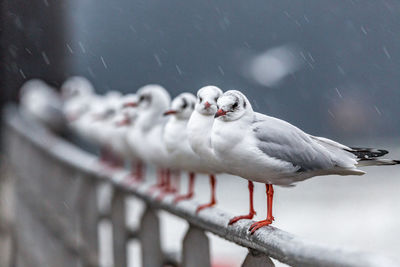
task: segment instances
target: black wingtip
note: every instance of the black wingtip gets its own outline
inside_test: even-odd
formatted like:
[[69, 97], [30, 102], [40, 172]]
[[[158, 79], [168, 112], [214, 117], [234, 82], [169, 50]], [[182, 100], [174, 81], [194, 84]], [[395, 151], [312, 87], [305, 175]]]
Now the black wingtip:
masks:
[[347, 151], [352, 153], [357, 156], [357, 158], [361, 159], [374, 158], [380, 157], [385, 155], [389, 153], [388, 151], [383, 149], [365, 148], [351, 147], [351, 150], [347, 150]]

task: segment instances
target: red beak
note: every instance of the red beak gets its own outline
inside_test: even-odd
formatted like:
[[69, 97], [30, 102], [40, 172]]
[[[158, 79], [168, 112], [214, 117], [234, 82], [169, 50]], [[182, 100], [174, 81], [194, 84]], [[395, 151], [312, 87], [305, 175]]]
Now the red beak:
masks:
[[219, 109], [216, 113], [214, 117], [217, 118], [221, 116], [223, 116], [227, 114], [227, 112], [221, 109]]
[[130, 121], [131, 122], [128, 118], [125, 119], [120, 121], [116, 123], [116, 126], [119, 127], [123, 126], [130, 125]]
[[178, 112], [175, 110], [169, 110], [165, 112], [164, 113], [163, 115], [165, 116], [175, 114]]
[[210, 106], [211, 108], [211, 105], [207, 100], [204, 104], [204, 106], [207, 110]]
[[126, 102], [128, 103], [124, 103], [123, 106], [124, 107], [137, 107], [138, 105], [138, 103], [136, 102]]

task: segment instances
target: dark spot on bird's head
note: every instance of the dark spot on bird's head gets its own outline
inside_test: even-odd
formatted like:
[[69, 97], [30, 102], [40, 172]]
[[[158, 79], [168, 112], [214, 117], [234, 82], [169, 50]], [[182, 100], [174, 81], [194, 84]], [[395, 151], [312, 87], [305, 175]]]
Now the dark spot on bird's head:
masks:
[[184, 98], [182, 98], [182, 101], [183, 103], [181, 107], [182, 109], [186, 109], [188, 105], [188, 103], [186, 99]]
[[235, 102], [232, 106], [232, 110], [235, 110], [238, 106], [238, 102]]

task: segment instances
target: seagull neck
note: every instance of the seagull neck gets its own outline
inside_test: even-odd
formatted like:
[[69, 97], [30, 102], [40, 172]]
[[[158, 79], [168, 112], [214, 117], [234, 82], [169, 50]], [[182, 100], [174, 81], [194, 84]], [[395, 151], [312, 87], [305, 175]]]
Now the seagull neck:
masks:
[[151, 109], [142, 112], [137, 120], [137, 125], [141, 130], [145, 132], [151, 129], [154, 125], [158, 123], [160, 116], [161, 118], [161, 113], [157, 110]]

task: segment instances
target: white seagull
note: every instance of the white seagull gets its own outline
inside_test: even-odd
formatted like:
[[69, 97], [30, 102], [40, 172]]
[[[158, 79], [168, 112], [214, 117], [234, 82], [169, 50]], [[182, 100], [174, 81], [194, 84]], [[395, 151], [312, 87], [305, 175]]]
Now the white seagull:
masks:
[[121, 93], [116, 91], [109, 91], [103, 96], [99, 97], [99, 99], [94, 106], [92, 105], [91, 111], [89, 115], [89, 133], [91, 140], [95, 142], [100, 148], [100, 158], [101, 162], [105, 164], [106, 167], [111, 167], [113, 168], [122, 166], [121, 164], [112, 152], [112, 147], [111, 143], [114, 126], [113, 125], [113, 119], [120, 104]]
[[137, 104], [139, 113], [134, 126], [128, 132], [127, 137], [127, 141], [133, 151], [141, 158], [143, 162], [155, 164], [159, 171], [159, 186], [163, 186], [164, 176], [168, 176], [168, 154], [162, 139], [162, 133], [166, 119], [162, 114], [169, 108], [170, 102], [170, 97], [167, 91], [160, 85], [147, 85], [137, 90], [138, 101], [129, 103], [125, 105], [136, 106]]
[[211, 147], [211, 131], [214, 121], [214, 116], [217, 111], [217, 100], [222, 94], [222, 90], [215, 86], [207, 86], [198, 90], [197, 95], [197, 103], [187, 125], [187, 133], [190, 146], [195, 153], [201, 158], [207, 168], [203, 172], [209, 173], [211, 189], [211, 199], [209, 203], [198, 207], [197, 211], [216, 205], [215, 189], [216, 183], [215, 173], [223, 172], [223, 170]]
[[135, 94], [127, 94], [121, 98], [121, 105], [117, 115], [114, 119], [114, 135], [115, 141], [112, 141], [114, 148], [120, 153], [121, 157], [128, 160], [130, 164], [131, 170], [130, 174], [128, 178], [134, 181], [138, 181], [142, 179], [143, 175], [143, 167], [141, 161], [133, 149], [129, 145], [127, 140], [127, 136], [130, 130], [135, 126], [135, 122], [138, 116], [138, 106], [137, 108], [138, 96]]
[[254, 223], [249, 230], [253, 233], [261, 227], [271, 224], [274, 219], [272, 215], [273, 185], [290, 186], [297, 182], [316, 176], [337, 174], [338, 175], [364, 175], [364, 171], [358, 169], [359, 166], [382, 165], [391, 165], [400, 164], [399, 160], [381, 159], [376, 158], [388, 154], [387, 150], [359, 148], [352, 148], [322, 137], [312, 136], [287, 122], [279, 119], [255, 112], [247, 98], [239, 91], [232, 90], [226, 92], [218, 100], [218, 110], [215, 115], [216, 119], [213, 126], [211, 137], [212, 147], [216, 156], [231, 174], [237, 175], [249, 180], [266, 184], [268, 209], [266, 220]]
[[69, 127], [75, 132], [83, 138], [87, 140], [89, 139], [89, 125], [92, 120], [89, 114], [93, 108], [99, 101], [99, 96], [95, 94], [94, 87], [86, 78], [78, 76], [74, 76], [69, 78], [62, 84], [61, 89], [61, 93], [64, 103], [63, 108], [63, 112], [68, 122]]
[[189, 180], [188, 191], [186, 194], [177, 196], [174, 201], [176, 203], [182, 200], [191, 199], [194, 195], [194, 187], [195, 173], [205, 173], [205, 164], [198, 155], [194, 153], [189, 144], [187, 126], [189, 120], [196, 104], [196, 97], [190, 93], [183, 93], [179, 95], [172, 101], [170, 110], [167, 111], [163, 114], [170, 116], [170, 118], [165, 126], [163, 135], [163, 139], [169, 154], [169, 159], [171, 168], [177, 170], [183, 170], [189, 172]]
[[63, 132], [66, 123], [64, 115], [62, 111], [63, 104], [59, 96], [53, 88], [43, 81], [39, 79], [31, 79], [23, 84], [20, 90], [20, 106], [22, 111], [31, 118], [36, 120], [48, 127], [50, 129], [57, 132]]

